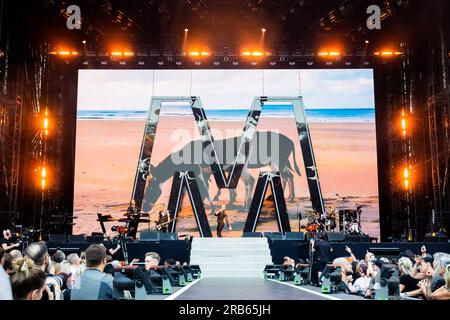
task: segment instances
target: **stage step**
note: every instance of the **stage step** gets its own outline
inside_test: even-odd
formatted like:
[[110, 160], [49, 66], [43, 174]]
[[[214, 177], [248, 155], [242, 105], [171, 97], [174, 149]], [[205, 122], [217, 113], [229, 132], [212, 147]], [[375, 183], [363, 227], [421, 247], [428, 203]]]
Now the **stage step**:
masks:
[[190, 263], [199, 265], [202, 271], [202, 277], [225, 277], [229, 278], [262, 277], [264, 268], [268, 264], [272, 264], [272, 259], [267, 239], [265, 238], [194, 238], [192, 243]]

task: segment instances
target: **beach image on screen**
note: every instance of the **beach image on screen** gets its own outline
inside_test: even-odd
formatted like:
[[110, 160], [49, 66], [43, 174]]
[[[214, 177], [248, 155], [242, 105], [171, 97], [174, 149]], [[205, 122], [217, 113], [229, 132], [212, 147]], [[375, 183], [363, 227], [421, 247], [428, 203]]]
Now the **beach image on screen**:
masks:
[[[337, 213], [341, 210], [355, 210], [358, 205], [361, 209], [362, 232], [379, 238], [379, 216], [375, 114], [372, 69], [320, 70], [254, 70], [79, 70], [74, 207], [75, 224], [74, 234], [101, 232], [96, 213], [109, 214], [116, 219], [123, 218], [131, 199], [146, 121], [152, 96], [195, 96], [200, 98], [206, 113], [214, 140], [219, 143], [240, 136], [254, 96], [285, 97], [303, 97], [324, 204], [327, 211]], [[280, 171], [291, 231], [303, 231], [313, 213], [303, 159], [292, 105], [288, 103], [267, 103], [263, 108], [254, 136], [269, 134], [275, 137], [279, 148], [278, 162], [274, 165], [259, 163], [245, 167], [236, 189], [219, 189], [212, 174], [204, 173], [197, 179], [199, 184], [207, 184], [202, 199], [213, 235], [216, 235], [217, 220], [213, 212], [225, 204], [232, 230], [225, 227], [222, 235], [226, 237], [241, 236], [248, 212], [248, 200], [252, 198], [260, 171]], [[189, 103], [165, 103], [161, 108], [150, 164], [151, 170], [148, 179], [142, 211], [149, 213], [148, 222], [140, 223], [139, 229], [155, 229], [155, 206], [165, 206], [168, 202], [174, 173], [177, 169], [172, 156], [185, 147], [201, 140]], [[186, 234], [199, 235], [189, 200], [185, 195], [182, 209], [178, 216], [176, 232]], [[278, 231], [271, 194], [267, 192], [256, 231]], [[223, 164], [233, 161], [223, 153], [220, 157]], [[124, 224], [119, 222], [110, 222], [106, 224], [109, 234], [111, 226]]]

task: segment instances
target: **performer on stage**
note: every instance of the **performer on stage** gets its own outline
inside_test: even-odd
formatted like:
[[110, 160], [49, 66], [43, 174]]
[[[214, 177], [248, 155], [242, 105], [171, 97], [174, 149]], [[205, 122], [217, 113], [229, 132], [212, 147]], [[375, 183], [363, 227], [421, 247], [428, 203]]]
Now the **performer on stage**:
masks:
[[7, 230], [3, 230], [3, 237], [4, 238], [0, 239], [0, 244], [3, 249], [6, 253], [9, 253], [11, 250], [20, 246], [20, 243], [15, 243], [15, 244], [11, 241], [12, 235], [10, 230], [8, 228]]
[[165, 232], [169, 231], [168, 230], [168, 223], [170, 218], [169, 214], [169, 210], [162, 210], [164, 211], [159, 211], [159, 216], [156, 228], [157, 226], [158, 231]]
[[228, 217], [225, 210], [226, 206], [224, 205], [222, 205], [220, 210], [215, 213], [215, 216], [217, 216], [217, 237], [222, 237], [222, 231], [226, 222], [227, 225], [229, 230], [232, 230], [231, 224], [229, 222]]
[[130, 204], [127, 210], [127, 214], [131, 215], [135, 215], [139, 213], [139, 209], [137, 208], [135, 204], [135, 200], [131, 200], [130, 203]]

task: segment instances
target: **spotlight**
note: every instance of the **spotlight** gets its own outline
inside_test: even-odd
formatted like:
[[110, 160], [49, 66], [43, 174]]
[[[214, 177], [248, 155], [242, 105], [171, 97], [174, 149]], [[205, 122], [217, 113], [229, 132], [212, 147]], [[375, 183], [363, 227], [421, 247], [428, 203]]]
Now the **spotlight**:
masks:
[[365, 44], [369, 44], [369, 40], [365, 40]]
[[271, 60], [269, 63], [269, 65], [274, 66], [276, 65], [276, 61], [275, 60]]
[[193, 63], [196, 65], [201, 65], [201, 61], [198, 61], [198, 60]]
[[379, 56], [388, 57], [397, 56], [402, 54], [402, 52], [392, 50], [388, 49], [385, 49], [385, 50], [374, 52], [374, 55]]
[[139, 66], [140, 65], [144, 65], [146, 63], [143, 61], [138, 61]]
[[349, 59], [348, 58], [345, 62], [346, 67], [347, 66], [350, 66], [352, 63], [353, 62]]
[[310, 61], [312, 60], [308, 61], [305, 63], [309, 66], [312, 66], [314, 63], [314, 61]]
[[370, 63], [369, 61], [364, 61], [363, 64], [367, 66], [371, 64]]
[[240, 63], [236, 60], [235, 60], [231, 63], [235, 66], [236, 66]]
[[190, 31], [186, 28], [183, 30], [186, 32]]
[[106, 60], [102, 60], [101, 63], [103, 65], [107, 65], [108, 62]]
[[331, 61], [326, 61], [326, 65], [328, 65], [328, 66], [333, 64], [333, 62]]
[[82, 43], [85, 44], [86, 44], [86, 40], [83, 40]]
[[292, 66], [296, 64], [295, 60], [291, 60], [293, 59], [289, 60], [288, 64], [289, 62], [289, 66], [290, 64]]
[[175, 60], [175, 64], [178, 66], [182, 65], [182, 62], [180, 58], [176, 58]]
[[261, 30], [263, 33], [267, 31], [265, 30], [267, 29], [263, 28]]
[[88, 65], [90, 63], [87, 61], [83, 61], [83, 65]]
[[158, 65], [160, 66], [164, 65], [164, 62], [162, 58], [159, 58], [157, 62]]
[[257, 61], [251, 61], [251, 65], [255, 65], [253, 66], [257, 65]]
[[124, 60], [118, 62], [120, 63], [118, 64], [122, 65], [126, 65], [126, 61], [122, 61]]
[[215, 60], [214, 58], [213, 65], [218, 66], [220, 65], [220, 62], [218, 58], [216, 58]]

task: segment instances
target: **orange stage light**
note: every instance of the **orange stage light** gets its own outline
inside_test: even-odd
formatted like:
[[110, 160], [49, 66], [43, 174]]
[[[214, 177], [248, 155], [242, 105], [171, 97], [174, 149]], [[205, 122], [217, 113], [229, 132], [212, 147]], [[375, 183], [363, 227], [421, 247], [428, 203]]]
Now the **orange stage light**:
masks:
[[136, 54], [134, 52], [130, 52], [126, 51], [128, 52], [124, 52], [124, 56], [133, 56]]
[[320, 51], [318, 52], [318, 56], [325, 57], [336, 57], [341, 56], [341, 52], [336, 50], [332, 50], [328, 51], [324, 50], [325, 51]]
[[111, 52], [111, 55], [114, 56], [122, 56], [123, 54], [123, 53], [118, 51], [115, 51]]
[[256, 57], [260, 57], [264, 56], [264, 52], [257, 50], [252, 51], [246, 50], [246, 51], [241, 52], [242, 56], [250, 57], [251, 56]]
[[77, 51], [73, 50], [61, 50], [57, 51], [52, 51], [48, 53], [52, 55], [67, 56], [77, 56], [79, 53]]
[[397, 56], [402, 54], [402, 52], [392, 50], [388, 49], [384, 50], [374, 52], [374, 55], [379, 56], [388, 57]]

